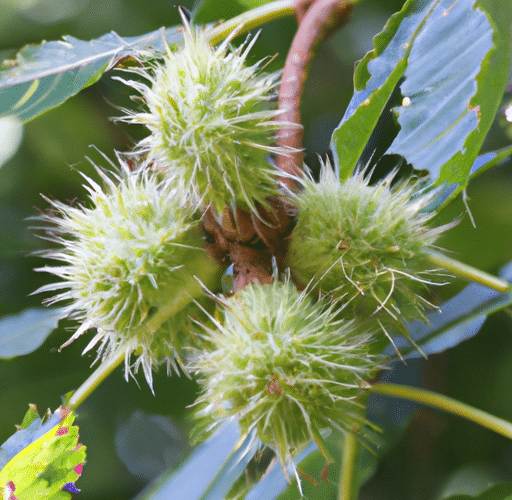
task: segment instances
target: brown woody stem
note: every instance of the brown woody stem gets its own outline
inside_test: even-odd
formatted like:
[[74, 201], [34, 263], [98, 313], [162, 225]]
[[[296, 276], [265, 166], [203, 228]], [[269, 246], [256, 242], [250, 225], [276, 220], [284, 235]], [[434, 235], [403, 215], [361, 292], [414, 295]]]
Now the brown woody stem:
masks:
[[[336, 30], [348, 22], [353, 3], [346, 0], [296, 0], [295, 5], [296, 16], [300, 24], [293, 41], [285, 63], [279, 94], [279, 108], [285, 111], [278, 119], [295, 124], [300, 124], [300, 104], [310, 64], [319, 44]], [[300, 175], [304, 155], [302, 147], [303, 129], [291, 126], [282, 128], [279, 134], [278, 145], [293, 148], [294, 152], [288, 155], [280, 155], [277, 159], [277, 167], [287, 174]], [[281, 181], [293, 189], [295, 187], [293, 181], [284, 176]]]

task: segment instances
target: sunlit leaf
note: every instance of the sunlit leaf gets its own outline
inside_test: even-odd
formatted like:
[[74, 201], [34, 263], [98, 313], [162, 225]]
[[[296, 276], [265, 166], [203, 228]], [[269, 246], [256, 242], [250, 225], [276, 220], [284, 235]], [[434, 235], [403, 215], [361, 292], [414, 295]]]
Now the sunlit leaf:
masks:
[[411, 43], [416, 37], [425, 18], [428, 18], [430, 2], [418, 2], [408, 0], [401, 11], [392, 16], [381, 33], [374, 38], [374, 49], [366, 55], [357, 67], [354, 77], [355, 92], [340, 124], [334, 132], [332, 138], [332, 146], [335, 164], [340, 171], [341, 178], [347, 178], [352, 172], [371, 135], [384, 108], [395, 87], [404, 73], [407, 66], [407, 57], [411, 47]]
[[27, 354], [32, 352], [41, 346], [46, 339], [57, 326], [58, 322], [64, 315], [64, 310], [60, 308], [49, 308], [45, 309], [27, 309], [19, 314], [5, 317], [0, 320], [0, 358], [10, 358]]
[[[375, 38], [375, 49], [367, 55], [359, 65], [355, 75], [356, 90], [342, 122], [333, 134], [332, 145], [341, 177], [346, 178], [351, 174], [391, 94], [401, 78], [405, 78], [400, 87], [404, 98], [398, 110], [398, 120], [402, 128], [387, 153], [400, 154], [417, 169], [430, 171], [432, 182], [459, 183], [458, 191], [465, 187], [471, 167], [494, 115], [506, 84], [508, 60], [498, 53], [503, 41], [510, 42], [510, 28], [494, 33], [495, 49], [493, 53], [493, 27], [485, 12], [474, 6], [474, 2], [454, 2], [450, 0], [409, 0], [401, 11], [390, 19], [384, 31]], [[443, 43], [443, 49], [436, 49], [436, 43]], [[504, 47], [505, 53], [510, 54], [509, 48]]]
[[21, 49], [13, 60], [5, 61], [0, 67], [0, 117], [14, 115], [23, 121], [27, 121], [62, 103], [67, 99], [98, 80], [104, 72], [115, 66], [120, 60], [143, 50], [150, 50], [155, 53], [163, 52], [165, 43], [172, 44], [178, 43], [183, 39], [178, 27], [158, 30], [138, 37], [122, 37], [113, 32], [108, 33], [97, 39], [86, 42], [67, 35], [58, 41], [43, 42], [39, 45], [28, 45]]
[[[485, 13], [478, 8], [473, 8], [472, 2], [456, 2], [446, 0], [436, 3], [418, 37], [413, 43], [408, 59], [408, 63], [400, 89], [404, 98], [401, 106], [395, 109], [401, 129], [387, 153], [401, 155], [418, 170], [428, 170], [433, 180], [438, 180], [442, 169], [449, 168], [448, 164], [457, 153], [464, 155], [466, 151], [465, 144], [469, 134], [480, 125], [480, 106], [473, 99], [478, 89], [477, 78], [485, 58], [493, 46], [493, 29]], [[469, 169], [463, 169], [459, 163], [449, 176], [442, 176], [444, 181], [465, 183]], [[505, 87], [500, 85], [499, 99]], [[472, 157], [469, 166], [474, 162]]]
[[[80, 475], [85, 458], [85, 447], [78, 442], [78, 427], [72, 425], [75, 417], [73, 413], [60, 408], [43, 424], [40, 418], [33, 419], [33, 415], [25, 418], [23, 422], [32, 420], [28, 427], [19, 430], [1, 446], [2, 455], [0, 459], [10, 456], [6, 464], [0, 464], [0, 492], [11, 491], [18, 499], [47, 498], [71, 499], [71, 491], [75, 490], [74, 483]], [[34, 414], [35, 408], [31, 407], [29, 413]]]

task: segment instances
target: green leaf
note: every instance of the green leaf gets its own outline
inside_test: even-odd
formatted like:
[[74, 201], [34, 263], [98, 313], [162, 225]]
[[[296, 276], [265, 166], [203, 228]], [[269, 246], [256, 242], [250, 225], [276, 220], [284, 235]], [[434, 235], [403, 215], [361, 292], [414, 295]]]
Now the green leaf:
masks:
[[[472, 283], [461, 292], [442, 305], [441, 309], [434, 313], [428, 315], [429, 324], [414, 322], [408, 326], [411, 337], [426, 355], [440, 352], [457, 345], [461, 342], [470, 338], [477, 333], [489, 315], [512, 306], [512, 291], [505, 293], [499, 293], [478, 284]], [[404, 357], [417, 357], [422, 355], [404, 339], [398, 338], [395, 343]], [[512, 282], [512, 261], [499, 272], [500, 277]], [[389, 346], [383, 353], [391, 356], [395, 354], [394, 349]]]
[[61, 308], [55, 309], [50, 308], [46, 309], [27, 309], [19, 314], [5, 317], [0, 320], [0, 358], [10, 358], [28, 354], [39, 348], [50, 334], [57, 326], [59, 321], [65, 314], [65, 310]]
[[165, 43], [173, 44], [181, 42], [182, 37], [178, 27], [159, 30], [135, 37], [121, 37], [114, 32], [110, 32], [95, 40], [83, 41], [67, 35], [60, 41], [43, 42], [39, 45], [28, 45], [21, 49], [13, 60], [5, 61], [0, 67], [0, 117], [14, 115], [23, 121], [28, 121], [50, 109], [57, 106], [86, 87], [98, 81], [104, 72], [110, 70], [122, 59], [130, 56], [139, 51], [150, 50], [155, 53], [163, 52]]
[[224, 426], [196, 450], [185, 464], [169, 478], [168, 475], [160, 478], [140, 495], [135, 498], [139, 500], [166, 500], [170, 498], [177, 500], [216, 500], [224, 497], [256, 452], [260, 442], [251, 435], [241, 442], [238, 424], [232, 422]]
[[[459, 190], [465, 187], [471, 167], [493, 118], [505, 88], [508, 65], [499, 68], [490, 65], [490, 52], [493, 47], [493, 29], [486, 14], [477, 7], [473, 9], [472, 2], [455, 2], [443, 0], [435, 6], [421, 34], [412, 46], [404, 81], [400, 87], [404, 99], [401, 107], [395, 108], [401, 129], [386, 153], [402, 155], [416, 169], [429, 171], [432, 181], [453, 183], [459, 182]], [[488, 71], [493, 73], [493, 92], [481, 90]]]
[[[351, 174], [391, 94], [401, 78], [406, 77], [400, 89], [406, 98], [399, 110], [399, 122], [402, 128], [388, 152], [401, 155], [417, 169], [427, 169], [431, 174], [433, 183], [460, 182], [459, 191], [466, 185], [467, 177], [485, 134], [489, 127], [504, 89], [508, 65], [503, 63], [509, 56], [509, 48], [504, 49], [507, 55], [494, 62], [503, 39], [510, 41], [510, 26], [508, 37], [496, 32], [495, 50], [491, 55], [493, 30], [485, 12], [473, 7], [474, 2], [454, 2], [450, 0], [409, 0], [400, 12], [392, 17], [381, 34], [374, 39], [375, 49], [364, 58], [356, 70], [355, 79], [356, 90], [342, 122], [333, 134], [332, 143], [336, 164], [342, 179]], [[489, 85], [488, 77], [493, 74], [495, 85]], [[477, 45], [472, 50], [464, 50], [473, 43]], [[493, 90], [483, 90], [484, 85], [490, 86]]]
[[369, 139], [388, 100], [403, 74], [407, 66], [407, 59], [411, 45], [429, 13], [429, 6], [431, 2], [423, 1], [408, 0], [401, 11], [392, 16], [387, 23], [383, 31], [374, 38], [374, 50], [368, 53], [359, 64], [354, 75], [355, 91], [344, 116], [340, 124], [333, 133], [331, 145], [333, 151], [335, 164], [342, 179], [348, 178], [351, 174]]
[[59, 420], [57, 416], [52, 417], [46, 421], [43, 428], [43, 423], [37, 412], [37, 408], [33, 405], [29, 403], [29, 408], [18, 431], [8, 438], [0, 447], [0, 471], [4, 468], [7, 463], [19, 452], [25, 448], [54, 426], [58, 424]]
[[[508, 146], [496, 151], [486, 153], [476, 158], [471, 168], [469, 178], [469, 182], [476, 178], [498, 164], [505, 159], [512, 155], [512, 146]], [[459, 185], [456, 183], [449, 185], [445, 184], [441, 191], [436, 197], [434, 201], [425, 208], [425, 212], [434, 211], [440, 211], [456, 198], [459, 192]]]
[[19, 430], [23, 430], [28, 429], [33, 422], [40, 420], [36, 406], [32, 404], [29, 404], [29, 409], [25, 415], [23, 420], [19, 427]]
[[[17, 434], [24, 433], [22, 441], [31, 440], [28, 444], [17, 451], [14, 455], [0, 471], [0, 492], [12, 490], [18, 498], [27, 499], [71, 498], [71, 494], [61, 491], [62, 487], [77, 480], [80, 474], [81, 465], [85, 460], [85, 447], [78, 443], [78, 427], [72, 426], [75, 416], [70, 412], [63, 409], [58, 409], [46, 424], [41, 425], [41, 420], [33, 421], [27, 429], [18, 432], [2, 445], [2, 449], [12, 450], [19, 446], [20, 442], [17, 438]], [[41, 436], [41, 431], [46, 431]]]
[[446, 500], [512, 500], [512, 482], [507, 482], [495, 485], [478, 496], [476, 497], [468, 495], [457, 495], [446, 497]]

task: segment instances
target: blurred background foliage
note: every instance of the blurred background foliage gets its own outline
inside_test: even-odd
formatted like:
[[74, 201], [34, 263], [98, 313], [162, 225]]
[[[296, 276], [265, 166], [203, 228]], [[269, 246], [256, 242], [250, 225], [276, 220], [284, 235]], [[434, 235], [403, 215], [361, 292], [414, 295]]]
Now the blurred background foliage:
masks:
[[[111, 78], [114, 71], [56, 109], [21, 127], [0, 125], [0, 141], [3, 151], [0, 161], [0, 314], [4, 315], [39, 306], [43, 297], [29, 294], [51, 278], [32, 270], [45, 264], [34, 253], [50, 244], [35, 236], [38, 220], [27, 220], [48, 208], [40, 194], [64, 201], [86, 200], [80, 171], [96, 179], [97, 175], [85, 156], [106, 167], [100, 151], [113, 158], [113, 150], [127, 151], [144, 130], [114, 123], [110, 118], [121, 113], [115, 107], [129, 104], [129, 90]], [[196, 384], [184, 377], [168, 377], [162, 372], [155, 375], [155, 397], [140, 376], [126, 383], [120, 368], [81, 406], [76, 423], [80, 425], [81, 441], [88, 446], [88, 460], [77, 486], [81, 488], [80, 500], [130, 500], [160, 470], [183, 459], [188, 450], [183, 437], [190, 427], [187, 406], [195, 401]], [[384, 500], [435, 499], [458, 492], [474, 494], [498, 480], [512, 481], [512, 443], [477, 426], [423, 407], [417, 411], [403, 441], [381, 462], [376, 474], [362, 490], [361, 499]], [[123, 36], [134, 36], [180, 22], [173, 0], [0, 0], [0, 58], [9, 58], [24, 44], [57, 39], [66, 33], [87, 40], [113, 30]], [[328, 149], [332, 129], [337, 125], [352, 94], [352, 76], [355, 64], [371, 47], [372, 37], [381, 29], [391, 14], [402, 6], [402, 0], [368, 0], [356, 8], [351, 23], [323, 46], [312, 66], [302, 108], [308, 164], [314, 166]], [[501, 313], [489, 319], [476, 337], [445, 353], [435, 355], [421, 365], [424, 385], [512, 421], [512, 319]], [[14, 424], [20, 423], [29, 403], [36, 403], [41, 411], [59, 406], [63, 394], [78, 387], [90, 373], [94, 354], [79, 355], [88, 342], [88, 334], [58, 354], [57, 350], [76, 326], [64, 321], [37, 352], [15, 359], [0, 361], [0, 444], [14, 432]], [[493, 272], [512, 259], [512, 171], [510, 163], [496, 168], [470, 185], [467, 196], [477, 226], [473, 228], [460, 199], [439, 218], [444, 222], [460, 216], [462, 221], [439, 241], [462, 261]], [[278, 54], [271, 67], [281, 67], [297, 25], [292, 18], [266, 24], [252, 53], [253, 60]], [[487, 151], [510, 144], [510, 126], [505, 110], [512, 97], [508, 95], [483, 148]], [[234, 16], [242, 10], [235, 0], [219, 1], [215, 11], [205, 13], [205, 22]], [[436, 291], [441, 301], [464, 287], [462, 281]], [[181, 0], [179, 4], [192, 9], [192, 0]]]

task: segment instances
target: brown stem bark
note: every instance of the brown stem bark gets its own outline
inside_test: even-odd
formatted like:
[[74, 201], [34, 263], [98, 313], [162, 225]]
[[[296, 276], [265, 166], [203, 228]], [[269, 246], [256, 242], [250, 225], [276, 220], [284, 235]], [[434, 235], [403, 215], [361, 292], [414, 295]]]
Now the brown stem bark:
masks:
[[[295, 124], [300, 124], [300, 105], [305, 83], [311, 62], [320, 43], [332, 34], [339, 28], [348, 22], [353, 5], [348, 0], [297, 0], [295, 4], [296, 15], [299, 25], [286, 60], [280, 87], [278, 106], [283, 112], [278, 119]], [[304, 155], [302, 147], [303, 129], [295, 127], [286, 127], [280, 130], [278, 144], [292, 148], [294, 152], [287, 155], [280, 155], [277, 159], [277, 165], [279, 169], [288, 174], [297, 175], [301, 174]], [[292, 189], [296, 187], [290, 178], [284, 176], [279, 180]]]

